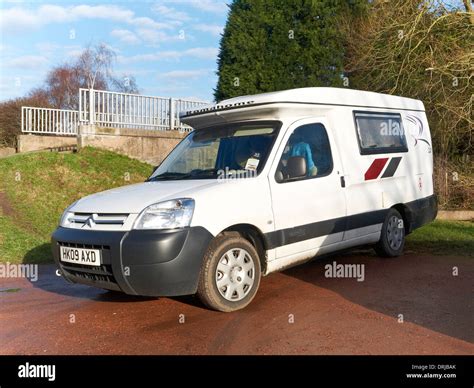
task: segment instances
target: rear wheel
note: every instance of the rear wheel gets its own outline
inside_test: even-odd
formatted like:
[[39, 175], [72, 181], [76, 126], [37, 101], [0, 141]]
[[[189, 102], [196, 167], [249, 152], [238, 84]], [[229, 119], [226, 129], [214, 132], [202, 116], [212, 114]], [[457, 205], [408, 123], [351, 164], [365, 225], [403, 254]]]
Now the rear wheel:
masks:
[[377, 254], [383, 257], [395, 257], [402, 254], [405, 242], [405, 227], [403, 219], [399, 212], [395, 209], [390, 209], [383, 224], [380, 239], [375, 248]]
[[259, 256], [253, 245], [247, 240], [237, 234], [224, 234], [215, 239], [210, 245], [205, 255], [197, 293], [202, 302], [207, 306], [213, 309], [224, 312], [232, 312], [246, 307], [253, 299], [258, 289], [260, 283], [261, 271]]

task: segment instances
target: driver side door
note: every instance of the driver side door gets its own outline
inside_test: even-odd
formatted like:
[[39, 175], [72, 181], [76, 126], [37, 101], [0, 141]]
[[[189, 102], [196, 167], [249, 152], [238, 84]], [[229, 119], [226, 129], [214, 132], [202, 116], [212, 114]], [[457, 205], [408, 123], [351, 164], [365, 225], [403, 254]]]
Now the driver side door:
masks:
[[303, 119], [292, 124], [285, 135], [271, 169], [269, 177], [275, 225], [275, 232], [272, 232], [272, 241], [276, 249], [275, 254], [275, 259], [297, 255], [293, 258], [297, 261], [302, 256], [314, 253], [321, 247], [342, 242], [345, 226], [346, 202], [342, 178], [343, 173], [338, 151], [328, 123], [323, 119]]

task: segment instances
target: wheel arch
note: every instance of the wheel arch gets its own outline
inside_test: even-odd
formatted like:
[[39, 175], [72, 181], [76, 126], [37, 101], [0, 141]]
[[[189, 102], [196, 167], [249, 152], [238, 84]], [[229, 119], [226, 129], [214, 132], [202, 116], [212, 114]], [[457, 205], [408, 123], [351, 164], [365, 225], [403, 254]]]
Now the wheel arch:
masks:
[[391, 207], [399, 212], [403, 219], [405, 230], [405, 234], [407, 235], [411, 233], [412, 231], [411, 224], [412, 226], [412, 214], [409, 208], [409, 207], [402, 203], [397, 203], [399, 204], [396, 204]]
[[251, 224], [242, 223], [240, 224], [236, 224], [228, 227], [219, 233], [218, 235], [227, 234], [237, 233], [244, 238], [250, 242], [255, 248], [259, 256], [261, 267], [262, 273], [266, 273], [266, 264], [267, 262], [265, 237], [261, 230], [255, 226]]

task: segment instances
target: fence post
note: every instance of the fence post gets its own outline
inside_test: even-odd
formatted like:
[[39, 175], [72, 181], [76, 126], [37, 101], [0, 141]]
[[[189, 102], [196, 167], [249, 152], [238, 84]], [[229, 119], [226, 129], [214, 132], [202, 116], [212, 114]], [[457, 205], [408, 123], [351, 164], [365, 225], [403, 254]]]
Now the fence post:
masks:
[[89, 120], [88, 124], [94, 124], [95, 112], [94, 89], [89, 89]]
[[174, 98], [170, 98], [169, 101], [169, 130], [173, 130], [174, 128], [175, 110]]
[[78, 116], [80, 121], [82, 120], [83, 114], [83, 109], [84, 109], [83, 105], [82, 96], [82, 91], [80, 87], [79, 89], [79, 112]]

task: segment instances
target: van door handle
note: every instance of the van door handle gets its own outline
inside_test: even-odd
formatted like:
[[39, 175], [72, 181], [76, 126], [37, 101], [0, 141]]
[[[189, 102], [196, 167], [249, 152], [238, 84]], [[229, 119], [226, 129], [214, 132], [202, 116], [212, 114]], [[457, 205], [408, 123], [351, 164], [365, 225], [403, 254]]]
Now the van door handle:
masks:
[[340, 179], [341, 187], [344, 188], [346, 187], [345, 179], [344, 176], [341, 176]]

